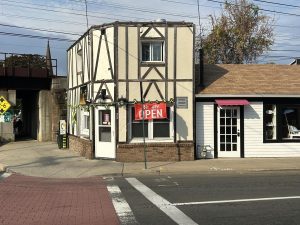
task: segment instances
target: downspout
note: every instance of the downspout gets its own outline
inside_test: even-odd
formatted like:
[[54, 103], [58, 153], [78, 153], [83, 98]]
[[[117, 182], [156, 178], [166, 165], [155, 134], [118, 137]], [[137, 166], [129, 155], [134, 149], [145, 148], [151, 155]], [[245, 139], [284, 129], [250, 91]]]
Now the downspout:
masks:
[[[91, 68], [91, 103], [94, 103], [94, 62], [93, 55], [94, 57], [93, 50], [93, 34], [94, 30], [92, 29], [91, 28], [88, 34], [88, 35], [92, 35], [88, 38], [90, 38], [91, 52], [91, 60], [90, 64]], [[90, 119], [92, 123], [92, 144], [93, 158], [95, 158], [95, 107], [92, 105], [90, 109], [91, 118]]]

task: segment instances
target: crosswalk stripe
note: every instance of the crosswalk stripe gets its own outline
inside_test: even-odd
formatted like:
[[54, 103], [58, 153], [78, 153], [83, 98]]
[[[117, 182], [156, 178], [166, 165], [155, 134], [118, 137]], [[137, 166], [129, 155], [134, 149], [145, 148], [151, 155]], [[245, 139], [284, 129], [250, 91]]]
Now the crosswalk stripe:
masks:
[[180, 225], [197, 225], [197, 223], [196, 223], [175, 206], [165, 199], [157, 194], [149, 188], [143, 184], [135, 178], [126, 178], [127, 181], [137, 190], [142, 194], [151, 202], [167, 215], [175, 222]]
[[108, 185], [107, 188], [112, 198], [112, 200], [114, 207], [122, 225], [137, 225], [138, 223], [129, 205], [125, 199], [120, 189], [117, 185]]
[[172, 205], [177, 206], [192, 205], [196, 205], [213, 204], [217, 204], [232, 203], [245, 202], [262, 201], [280, 200], [295, 199], [300, 199], [300, 196], [288, 196], [284, 197], [275, 197], [263, 198], [245, 199], [226, 200], [212, 201], [194, 202], [179, 203], [175, 203]]

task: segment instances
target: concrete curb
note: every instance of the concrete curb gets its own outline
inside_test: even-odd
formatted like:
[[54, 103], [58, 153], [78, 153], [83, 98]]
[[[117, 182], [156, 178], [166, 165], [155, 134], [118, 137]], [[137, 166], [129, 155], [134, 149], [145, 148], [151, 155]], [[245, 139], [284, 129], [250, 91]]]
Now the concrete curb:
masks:
[[0, 172], [6, 172], [6, 171], [8, 167], [7, 165], [0, 163]]

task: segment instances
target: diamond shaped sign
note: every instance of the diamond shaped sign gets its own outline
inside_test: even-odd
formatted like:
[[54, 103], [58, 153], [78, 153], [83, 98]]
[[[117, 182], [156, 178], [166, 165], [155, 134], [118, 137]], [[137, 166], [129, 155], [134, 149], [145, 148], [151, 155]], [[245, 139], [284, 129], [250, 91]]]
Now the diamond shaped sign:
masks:
[[4, 114], [11, 106], [9, 102], [2, 96], [0, 96], [0, 115]]

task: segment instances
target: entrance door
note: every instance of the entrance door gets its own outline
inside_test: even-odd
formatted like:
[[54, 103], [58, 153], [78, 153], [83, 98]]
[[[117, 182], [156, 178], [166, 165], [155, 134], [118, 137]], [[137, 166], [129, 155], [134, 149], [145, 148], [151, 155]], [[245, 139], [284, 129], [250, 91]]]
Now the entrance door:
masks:
[[108, 158], [112, 158], [113, 160], [116, 156], [115, 151], [115, 109], [116, 108], [112, 107], [107, 108], [99, 106], [95, 108], [95, 157]]
[[240, 157], [240, 108], [238, 107], [218, 107], [218, 126], [219, 124], [218, 131], [218, 156], [221, 157]]

